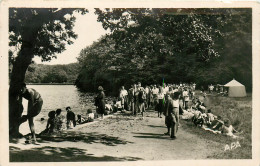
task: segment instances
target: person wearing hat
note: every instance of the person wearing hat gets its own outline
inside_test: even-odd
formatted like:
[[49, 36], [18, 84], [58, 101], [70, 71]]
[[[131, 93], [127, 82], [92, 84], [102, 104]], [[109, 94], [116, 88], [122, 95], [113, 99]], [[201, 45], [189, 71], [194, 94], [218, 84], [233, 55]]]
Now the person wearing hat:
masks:
[[98, 89], [98, 94], [96, 98], [98, 100], [97, 105], [97, 113], [100, 114], [101, 114], [101, 116], [102, 120], [104, 115], [105, 109], [105, 95], [104, 90], [102, 86], [99, 86]]

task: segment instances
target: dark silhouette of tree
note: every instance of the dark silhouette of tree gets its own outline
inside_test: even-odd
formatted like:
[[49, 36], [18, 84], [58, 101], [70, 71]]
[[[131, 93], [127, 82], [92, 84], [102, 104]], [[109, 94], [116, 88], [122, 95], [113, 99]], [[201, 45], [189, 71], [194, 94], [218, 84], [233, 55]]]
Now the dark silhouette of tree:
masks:
[[85, 14], [88, 11], [84, 9], [68, 8], [61, 9], [55, 8], [9, 8], [9, 40], [10, 38], [9, 46], [15, 46], [20, 49], [16, 57], [11, 52], [9, 55], [9, 59], [12, 59], [12, 69], [10, 78], [9, 99], [9, 126], [10, 136], [17, 136], [19, 132], [19, 120], [21, 116], [23, 109], [21, 101], [18, 96], [20, 85], [24, 82], [25, 74], [29, 65], [32, 63], [32, 59], [35, 55], [41, 57], [42, 61], [50, 61], [51, 59], [56, 57], [55, 53], [60, 53], [65, 50], [66, 44], [71, 44], [74, 42], [71, 40], [77, 38], [77, 35], [73, 32], [73, 28], [74, 24], [76, 18], [73, 16], [73, 12], [81, 12], [81, 14]]

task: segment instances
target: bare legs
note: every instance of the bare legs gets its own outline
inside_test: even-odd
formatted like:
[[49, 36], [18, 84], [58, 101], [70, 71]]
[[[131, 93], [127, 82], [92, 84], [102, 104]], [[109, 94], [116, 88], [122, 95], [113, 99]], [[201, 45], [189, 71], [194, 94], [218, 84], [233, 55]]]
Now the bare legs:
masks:
[[28, 118], [29, 126], [31, 131], [32, 137], [32, 138], [36, 144], [35, 128], [34, 127], [33, 117], [29, 117], [31, 118]]

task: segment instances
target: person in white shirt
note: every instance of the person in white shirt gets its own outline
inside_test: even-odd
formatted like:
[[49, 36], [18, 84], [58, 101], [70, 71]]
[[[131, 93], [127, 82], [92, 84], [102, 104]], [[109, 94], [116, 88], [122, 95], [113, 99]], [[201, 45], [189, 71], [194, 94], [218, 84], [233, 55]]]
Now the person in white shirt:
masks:
[[128, 103], [127, 99], [128, 93], [124, 88], [124, 87], [123, 85], [120, 91], [120, 95], [119, 95], [122, 107], [122, 108], [127, 110], [128, 108], [127, 107]]
[[197, 89], [196, 88], [196, 83], [193, 83], [193, 90]]
[[189, 108], [188, 107], [189, 95], [187, 89], [188, 88], [184, 88], [183, 95], [184, 106], [185, 110]]
[[156, 111], [158, 111], [158, 117], [162, 118], [161, 113], [162, 115], [163, 110], [164, 100], [164, 96], [163, 92], [162, 87], [160, 87], [159, 92], [157, 96], [158, 102], [156, 107]]
[[150, 95], [150, 90], [149, 86], [145, 86], [146, 99], [145, 102], [145, 108], [148, 109], [150, 102], [149, 93]]
[[210, 93], [212, 93], [214, 89], [214, 85], [213, 87], [212, 83], [209, 87]]
[[179, 105], [180, 107], [179, 103], [180, 93], [178, 92], [174, 92], [176, 93], [172, 94], [172, 99], [171, 103], [172, 107], [172, 111], [171, 112], [173, 120], [172, 126], [171, 129], [172, 127], [171, 137], [172, 139], [176, 139], [176, 135], [178, 130], [179, 122]]

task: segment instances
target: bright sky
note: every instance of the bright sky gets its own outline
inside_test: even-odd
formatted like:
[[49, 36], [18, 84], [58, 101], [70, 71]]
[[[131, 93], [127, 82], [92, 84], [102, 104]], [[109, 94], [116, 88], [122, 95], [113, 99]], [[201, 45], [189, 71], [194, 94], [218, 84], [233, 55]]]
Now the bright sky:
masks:
[[67, 64], [77, 62], [76, 56], [77, 57], [78, 57], [81, 50], [87, 46], [91, 45], [92, 43], [98, 39], [103, 35], [110, 32], [104, 30], [101, 23], [97, 21], [97, 15], [94, 14], [94, 9], [89, 9], [89, 13], [82, 15], [78, 13], [75, 14], [76, 18], [76, 20], [74, 28], [75, 33], [78, 34], [78, 38], [76, 39], [72, 45], [68, 45], [66, 46], [66, 50], [61, 53], [62, 54], [57, 54], [57, 59], [53, 59], [49, 62], [41, 62], [41, 59], [38, 57], [34, 57], [34, 61], [39, 64], [50, 64], [48, 65], [57, 64]]

